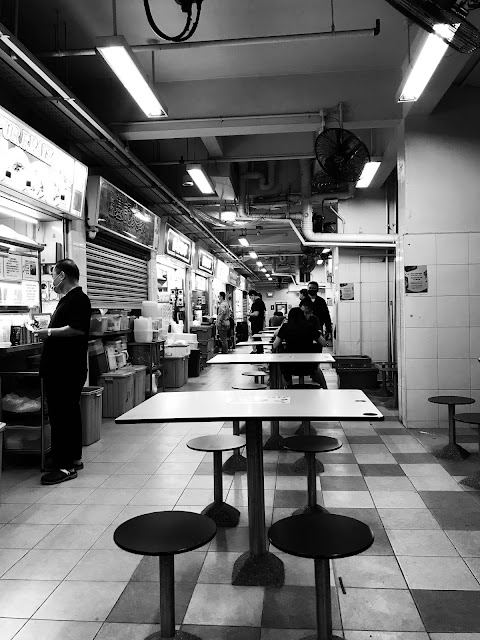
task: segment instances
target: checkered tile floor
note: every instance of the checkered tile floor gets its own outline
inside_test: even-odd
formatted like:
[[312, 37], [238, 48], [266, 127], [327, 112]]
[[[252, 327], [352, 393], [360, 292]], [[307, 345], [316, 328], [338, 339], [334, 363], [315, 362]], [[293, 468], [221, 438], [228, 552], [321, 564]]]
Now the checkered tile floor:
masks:
[[[40, 486], [37, 469], [16, 466], [3, 471], [0, 492], [0, 640], [139, 640], [158, 629], [158, 569], [155, 560], [128, 555], [114, 546], [111, 534], [120, 523], [136, 515], [162, 509], [200, 510], [213, 499], [212, 459], [186, 448], [186, 442], [197, 434], [232, 432], [230, 423], [120, 426], [105, 422], [101, 441], [84, 449], [85, 468], [76, 480], [53, 488]], [[447, 442], [447, 433], [440, 429], [427, 433], [407, 430], [386, 409], [384, 423], [335, 422], [312, 423], [319, 433], [341, 439], [342, 449], [321, 456], [326, 471], [318, 478], [319, 500], [333, 512], [353, 516], [371, 525], [376, 543], [362, 555], [333, 562], [332, 575], [334, 629], [349, 640], [480, 640], [480, 492], [465, 490], [457, 481], [480, 467], [477, 433], [469, 428], [459, 428], [460, 442], [473, 454], [466, 462], [439, 462], [432, 454]], [[176, 564], [176, 622], [206, 640], [297, 640], [315, 627], [313, 562], [280, 554], [287, 570], [284, 588], [234, 587], [230, 583], [233, 562], [247, 547], [246, 480], [245, 473], [223, 479], [228, 502], [238, 507], [242, 514], [239, 528], [220, 531], [207, 547], [178, 557]], [[265, 485], [267, 525], [306, 503], [306, 479], [292, 473], [291, 464], [299, 455], [286, 452], [265, 452]], [[183, 389], [225, 389], [241, 379], [241, 367], [210, 367]], [[282, 433], [292, 433], [298, 424], [282, 423]], [[333, 370], [326, 370], [329, 386], [336, 384]], [[345, 593], [338, 587], [340, 577]]]

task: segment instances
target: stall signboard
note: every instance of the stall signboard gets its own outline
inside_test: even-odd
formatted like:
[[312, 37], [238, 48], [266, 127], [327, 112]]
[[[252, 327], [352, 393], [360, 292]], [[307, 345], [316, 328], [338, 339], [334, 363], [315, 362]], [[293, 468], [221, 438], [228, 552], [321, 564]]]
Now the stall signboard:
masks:
[[188, 238], [169, 225], [167, 223], [165, 231], [165, 243], [164, 250], [165, 254], [187, 265], [191, 265], [193, 249], [193, 242]]
[[154, 246], [155, 226], [155, 215], [150, 211], [113, 185], [102, 178], [96, 176], [89, 179], [88, 191], [89, 221], [89, 226], [98, 226], [118, 234], [127, 239], [151, 248]]
[[5, 187], [29, 197], [39, 203], [44, 203], [74, 218], [81, 218], [83, 213], [88, 172], [87, 167], [62, 150], [4, 109], [0, 107], [0, 188]]
[[229, 276], [230, 270], [228, 266], [223, 262], [217, 259], [215, 267], [215, 277], [224, 283], [229, 283]]
[[243, 291], [247, 291], [247, 281], [245, 277], [244, 276], [240, 276], [240, 281], [239, 288]]
[[215, 260], [213, 256], [209, 253], [203, 249], [199, 248], [198, 251], [198, 269], [203, 272], [209, 275], [213, 276], [214, 272], [214, 268]]
[[229, 277], [228, 281], [232, 286], [239, 287], [240, 285], [240, 276], [235, 270], [231, 269], [229, 271]]

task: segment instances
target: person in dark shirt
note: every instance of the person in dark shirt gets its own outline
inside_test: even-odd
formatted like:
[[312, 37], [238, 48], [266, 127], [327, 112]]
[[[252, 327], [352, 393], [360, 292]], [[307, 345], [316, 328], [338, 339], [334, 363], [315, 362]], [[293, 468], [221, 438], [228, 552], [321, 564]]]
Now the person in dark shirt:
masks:
[[313, 314], [319, 319], [321, 328], [324, 333], [326, 341], [330, 339], [332, 332], [332, 324], [327, 304], [323, 298], [317, 295], [319, 287], [317, 282], [311, 281], [308, 285], [308, 294], [312, 308]]
[[82, 425], [80, 409], [80, 397], [87, 374], [87, 357], [91, 310], [90, 300], [79, 285], [79, 269], [73, 261], [66, 259], [58, 262], [52, 272], [54, 289], [61, 297], [48, 328], [37, 332], [44, 343], [41, 357], [40, 372], [44, 385], [51, 428], [51, 449], [53, 470], [41, 477], [41, 483], [47, 485], [57, 484], [77, 477], [77, 470], [83, 468], [82, 458]]
[[[283, 324], [280, 328], [273, 344], [274, 351], [285, 341], [286, 352], [293, 353], [307, 353], [314, 352], [314, 342], [324, 347], [326, 342], [321, 333], [315, 329], [307, 321], [302, 310], [298, 307], [293, 307], [288, 314], [288, 322]], [[313, 381], [320, 385], [324, 389], [328, 388], [323, 374], [316, 364], [299, 364], [297, 365], [281, 365], [281, 371], [283, 376], [288, 387], [292, 387], [292, 375], [309, 375]]]
[[[258, 333], [263, 330], [264, 326], [265, 314], [266, 308], [264, 303], [259, 294], [254, 290], [250, 290], [248, 293], [251, 304], [251, 308], [249, 316], [251, 327], [251, 332], [252, 336]], [[251, 353], [256, 353], [255, 348]]]
[[269, 327], [280, 327], [283, 323], [285, 319], [284, 314], [280, 311], [276, 311], [273, 316], [269, 319]]

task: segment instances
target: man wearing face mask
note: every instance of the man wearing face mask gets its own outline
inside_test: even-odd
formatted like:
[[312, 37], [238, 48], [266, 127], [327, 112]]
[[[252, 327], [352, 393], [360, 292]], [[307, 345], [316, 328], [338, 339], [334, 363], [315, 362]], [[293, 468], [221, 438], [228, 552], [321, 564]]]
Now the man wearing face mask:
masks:
[[314, 281], [308, 282], [308, 295], [313, 315], [317, 317], [320, 323], [320, 329], [324, 334], [326, 340], [330, 340], [332, 333], [332, 324], [327, 304], [323, 298], [317, 295], [319, 288], [318, 283]]
[[41, 483], [47, 485], [57, 484], [77, 477], [77, 470], [83, 468], [82, 458], [82, 425], [80, 409], [80, 397], [87, 374], [87, 357], [91, 310], [90, 300], [79, 285], [79, 269], [72, 260], [66, 259], [58, 262], [52, 272], [54, 291], [60, 295], [60, 300], [52, 317], [48, 328], [37, 332], [44, 343], [41, 357], [40, 374], [43, 379], [48, 408], [51, 432], [52, 471], [42, 476]]

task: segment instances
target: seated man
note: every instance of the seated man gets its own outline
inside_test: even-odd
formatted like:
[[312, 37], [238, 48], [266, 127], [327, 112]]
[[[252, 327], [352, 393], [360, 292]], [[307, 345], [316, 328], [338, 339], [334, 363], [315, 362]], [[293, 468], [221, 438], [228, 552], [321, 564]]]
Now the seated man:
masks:
[[269, 320], [269, 326], [272, 327], [280, 327], [283, 323], [285, 319], [284, 314], [280, 311], [276, 311], [273, 316]]
[[[322, 334], [308, 323], [302, 310], [298, 307], [293, 307], [288, 314], [288, 322], [283, 324], [280, 328], [273, 344], [273, 348], [277, 349], [284, 340], [286, 347], [286, 352], [293, 353], [307, 353], [314, 352], [314, 343], [325, 347], [326, 342]], [[309, 375], [313, 381], [320, 385], [324, 389], [328, 388], [323, 374], [317, 364], [298, 364], [296, 365], [281, 365], [281, 371], [288, 388], [292, 386], [292, 375]]]

